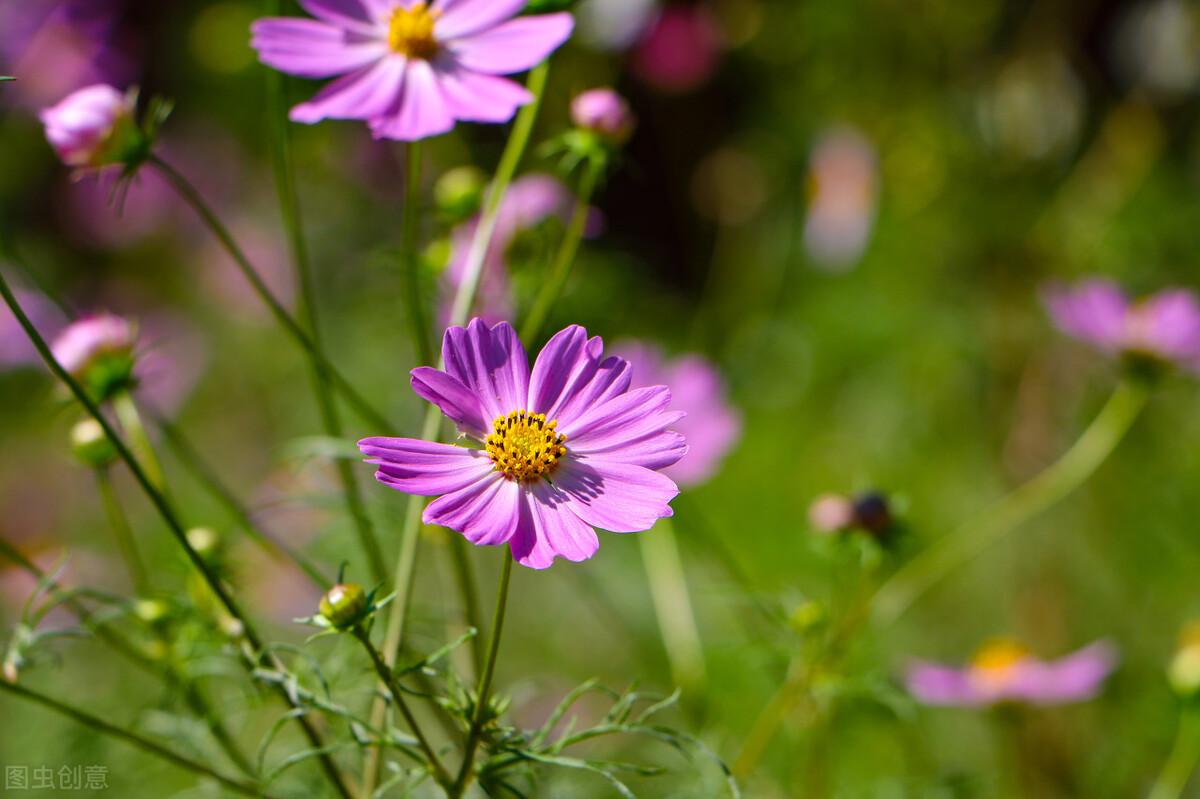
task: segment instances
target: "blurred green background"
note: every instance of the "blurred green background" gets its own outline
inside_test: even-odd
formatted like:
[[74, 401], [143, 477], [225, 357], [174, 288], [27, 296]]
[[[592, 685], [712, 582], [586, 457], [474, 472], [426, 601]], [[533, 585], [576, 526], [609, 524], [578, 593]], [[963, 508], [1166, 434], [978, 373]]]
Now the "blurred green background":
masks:
[[[1193, 283], [1200, 236], [1200, 5], [1182, 0], [1111, 2], [726, 0], [698, 5], [721, 33], [712, 70], [683, 90], [654, 85], [625, 46], [604, 43], [595, 28], [625, 0], [595, 0], [580, 15], [590, 23], [556, 58], [535, 142], [562, 131], [575, 92], [610, 83], [628, 97], [641, 123], [618, 168], [597, 198], [605, 232], [587, 244], [547, 330], [577, 321], [609, 341], [636, 337], [707, 355], [724, 369], [745, 433], [718, 476], [678, 500], [676, 526], [705, 646], [708, 686], [675, 720], [730, 761], [799, 645], [796, 634], [762, 623], [755, 602], [784, 611], [835, 597], [858, 550], [812, 536], [806, 506], [823, 491], [885, 490], [896, 503], [908, 537], [889, 558], [907, 557], [1060, 455], [1090, 420], [1115, 382], [1115, 367], [1053, 332], [1038, 299], [1046, 280], [1105, 274], [1140, 292]], [[1126, 442], [1083, 490], [941, 585], [890, 629], [872, 631], [818, 693], [818, 713], [792, 719], [742, 790], [751, 797], [1014, 796], [1012, 753], [1024, 762], [1026, 795], [1117, 797], [1143, 795], [1170, 748], [1178, 709], [1163, 676], [1180, 627], [1197, 613], [1200, 424], [1194, 387], [1180, 378], [1163, 386]], [[310, 439], [320, 429], [303, 362], [193, 218], [145, 174], [116, 213], [94, 176], [75, 183], [46, 146], [34, 112], [72, 88], [54, 84], [55, 58], [30, 61], [30, 34], [0, 50], [0, 72], [21, 78], [0, 88], [0, 232], [5, 273], [77, 313], [105, 309], [134, 316], [182, 351], [197, 374], [174, 419], [270, 531], [302, 548], [331, 572], [343, 560], [362, 565], [326, 459]], [[198, 183], [284, 297], [293, 295], [270, 171], [265, 71], [255, 64], [246, 29], [264, 11], [257, 2], [113, 2], [103, 4], [120, 79], [176, 101], [162, 150]], [[404, 431], [419, 427], [398, 257], [404, 151], [351, 122], [292, 128], [298, 179], [330, 353]], [[671, 682], [634, 538], [606, 534], [593, 561], [517, 573], [498, 680], [520, 721], [536, 726], [558, 695], [587, 678], [670, 691]], [[128, 592], [90, 474], [72, 461], [66, 437], [77, 416], [40, 367], [0, 374], [0, 536], [46, 562], [67, 551], [70, 580]], [[916, 707], [896, 680], [909, 655], [961, 662], [986, 637], [1014, 634], [1048, 657], [1106, 637], [1121, 648], [1122, 666], [1097, 700], [1080, 706], [998, 713]], [[68, 640], [21, 678], [117, 720], [203, 753], [171, 693], [136, 676], [91, 640]], [[192, 779], [30, 706], [0, 696], [0, 764], [106, 764], [113, 796], [181, 796]], [[165, 458], [172, 491], [190, 519], [225, 535], [234, 583], [277, 638], [299, 643], [307, 632], [289, 621], [315, 609], [316, 592], [252, 548], [175, 458]], [[416, 649], [433, 649], [458, 631], [444, 531], [430, 531], [419, 574]], [[115, 481], [162, 592], [185, 597], [188, 568], [135, 486], [119, 469]], [[467, 125], [425, 147], [426, 197], [438, 173], [467, 163], [493, 169], [506, 129]], [[269, 722], [216, 651], [189, 651], [252, 746]], [[678, 775], [632, 782], [639, 796], [720, 796], [713, 768], [666, 751], [641, 753]], [[322, 641], [311, 646], [350, 695], [370, 693], [367, 666], [349, 646]], [[373, 484], [364, 465], [358, 472], [392, 563], [405, 499]], [[511, 256], [519, 290], [530, 288], [550, 246], [534, 234], [518, 240]], [[423, 221], [430, 302], [448, 225], [429, 207]], [[31, 584], [0, 563], [0, 613], [10, 630]], [[541, 796], [612, 796], [599, 780], [547, 781]], [[481, 549], [471, 553], [487, 598], [500, 559]], [[0, 0], [0, 26], [32, 11], [33, 0]], [[521, 171], [554, 171], [534, 148]], [[316, 85], [289, 80], [290, 97], [307, 98]], [[346, 439], [377, 433], [348, 420]]]

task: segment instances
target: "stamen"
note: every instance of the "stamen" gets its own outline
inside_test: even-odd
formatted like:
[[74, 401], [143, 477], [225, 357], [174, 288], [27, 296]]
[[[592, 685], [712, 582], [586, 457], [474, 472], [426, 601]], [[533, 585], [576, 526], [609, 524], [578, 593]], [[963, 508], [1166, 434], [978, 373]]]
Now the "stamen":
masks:
[[556, 432], [557, 420], [547, 421], [544, 414], [532, 414], [525, 410], [519, 410], [496, 418], [493, 423], [493, 433], [488, 436], [485, 442], [486, 450], [494, 465], [495, 470], [501, 473], [508, 479], [520, 482], [532, 482], [549, 475], [557, 466], [559, 461], [566, 453], [566, 436]]
[[407, 8], [397, 8], [393, 11], [389, 26], [388, 43], [392, 51], [410, 58], [430, 60], [438, 53], [440, 46], [434, 34], [434, 28], [440, 12], [428, 10], [426, 3], [418, 2]]

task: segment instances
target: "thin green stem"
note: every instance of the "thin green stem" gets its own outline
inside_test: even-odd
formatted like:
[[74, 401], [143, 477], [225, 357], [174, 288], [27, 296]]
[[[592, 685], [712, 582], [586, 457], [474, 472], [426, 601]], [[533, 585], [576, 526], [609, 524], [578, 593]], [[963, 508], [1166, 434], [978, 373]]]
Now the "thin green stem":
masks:
[[586, 168], [577, 196], [572, 217], [554, 260], [550, 274], [544, 282], [527, 317], [521, 332], [521, 338], [530, 345], [536, 339], [554, 305], [562, 295], [586, 228], [592, 198], [602, 173], [601, 164], [591, 161]]
[[705, 681], [705, 667], [702, 644], [673, 527], [669, 519], [661, 519], [654, 529], [638, 536], [644, 565], [657, 620], [675, 683], [697, 696], [701, 695]]
[[1176, 735], [1172, 750], [1149, 795], [1149, 799], [1177, 799], [1182, 795], [1200, 760], [1200, 709], [1187, 704], [1181, 711]]
[[405, 194], [402, 215], [401, 242], [405, 294], [408, 307], [407, 311], [415, 353], [421, 365], [433, 364], [434, 355], [430, 342], [430, 330], [424, 303], [421, 284], [421, 263], [418, 248], [418, 232], [421, 198], [421, 142], [411, 142], [406, 145]]
[[[296, 187], [283, 100], [283, 77], [271, 69], [268, 86], [273, 146], [273, 170], [282, 221], [287, 234], [293, 267], [300, 290], [300, 316], [317, 353], [323, 352], [314, 274], [303, 230], [303, 220]], [[339, 457], [335, 462], [335, 469], [342, 491], [344, 502], [373, 578], [377, 582], [383, 582], [386, 578], [383, 554], [372, 522], [362, 497], [353, 464]], [[334, 439], [342, 436], [342, 427], [329, 376], [314, 360], [310, 365], [313, 388], [324, 433]]]
[[403, 690], [392, 668], [385, 662], [383, 657], [372, 643], [368, 633], [359, 625], [352, 631], [354, 636], [363, 646], [370, 658], [380, 680], [387, 688], [396, 706], [401, 713], [418, 743], [427, 760], [433, 776], [440, 786], [447, 787], [451, 785], [451, 778], [433, 748], [404, 697]]
[[1149, 389], [1146, 383], [1128, 380], [1120, 383], [1100, 413], [1072, 448], [1057, 461], [1035, 477], [1013, 491], [978, 517], [936, 543], [896, 572], [878, 591], [872, 604], [872, 618], [881, 627], [888, 626], [902, 615], [933, 586], [980, 555], [1011, 531], [1059, 502], [1085, 482], [1105, 461], [1136, 420], [1148, 399]]
[[186, 178], [158, 156], [152, 155], [148, 161], [199, 216], [233, 260], [246, 279], [280, 325], [303, 350], [315, 368], [325, 376], [364, 423], [387, 434], [395, 434], [396, 430], [381, 413], [374, 408], [332, 364], [311, 337], [268, 288], [255, 268], [224, 225]]
[[127, 390], [121, 390], [112, 397], [111, 405], [123, 429], [128, 436], [130, 448], [138, 457], [148, 477], [157, 489], [165, 494], [167, 493], [164, 473], [154, 449], [147, 434], [139, 411], [131, 393]]
[[[549, 61], [531, 71], [526, 85], [533, 99], [518, 113], [484, 203], [483, 212], [469, 251], [464, 277], [457, 290], [452, 305], [450, 326], [464, 324], [473, 306], [484, 259], [491, 245], [500, 206], [528, 145], [544, 93], [549, 72]], [[400, 538], [400, 546], [394, 578], [395, 600], [390, 608], [383, 649], [386, 662], [393, 666], [403, 645], [418, 550], [420, 526], [424, 497], [411, 496]], [[440, 409], [430, 404], [423, 421], [421, 437], [426, 440], [435, 439], [440, 426]], [[377, 783], [380, 760], [377, 749], [369, 752], [363, 783], [365, 796], [371, 796], [368, 790]], [[372, 711], [371, 721], [378, 726], [387, 707], [378, 699]]]
[[95, 471], [97, 484], [109, 523], [125, 564], [131, 584], [138, 595], [144, 596], [149, 593], [150, 586], [146, 571], [138, 552], [132, 529], [116, 495], [110, 476], [106, 468], [99, 468]]
[[253, 541], [274, 557], [290, 561], [305, 573], [316, 586], [327, 590], [333, 582], [313, 563], [296, 550], [257, 526], [250, 511], [224, 482], [218, 473], [204, 458], [197, 448], [178, 427], [164, 416], [152, 413], [154, 424], [159, 428], [170, 451], [179, 462], [195, 479], [226, 511], [235, 523], [247, 533]]
[[[165, 680], [168, 684], [180, 686], [189, 707], [196, 716], [204, 721], [216, 741], [234, 764], [248, 776], [255, 776], [253, 767], [193, 681], [179, 674], [167, 663], [151, 657], [140, 647], [131, 642], [115, 629], [101, 621], [97, 621], [91, 611], [73, 596], [66, 595], [61, 603], [87, 630], [136, 667]], [[0, 537], [0, 555], [10, 560], [37, 580], [44, 581], [49, 590], [56, 593], [65, 593], [63, 587], [5, 540]]]
[[271, 798], [259, 786], [233, 778], [216, 771], [208, 766], [179, 754], [133, 732], [119, 727], [91, 714], [24, 686], [0, 680], [0, 690], [25, 700], [41, 705], [69, 718], [97, 732], [120, 740], [176, 766], [214, 780], [234, 792], [251, 797]]
[[502, 568], [492, 623], [491, 636], [488, 652], [475, 694], [475, 708], [464, 749], [463, 761], [457, 777], [449, 794], [450, 799], [460, 799], [470, 782], [475, 757], [489, 713], [490, 695], [505, 618], [514, 559], [510, 548], [505, 546]]
[[[99, 424], [120, 458], [126, 465], [192, 564], [198, 571], [226, 611], [241, 624], [243, 638], [250, 646], [255, 661], [262, 656], [263, 642], [249, 618], [242, 610], [216, 573], [188, 541], [185, 528], [170, 501], [153, 483], [131, 450], [93, 400], [77, 381], [62, 366], [54, 356], [45, 340], [24, 311], [4, 276], [0, 272], [0, 294], [50, 370], [64, 384], [92, 418]], [[328, 754], [321, 754], [320, 761], [327, 776], [343, 797], [350, 799], [350, 792], [343, 782], [336, 765]], [[325, 746], [319, 734], [306, 717], [298, 715], [297, 720], [311, 743], [318, 748]], [[277, 692], [291, 707], [297, 707], [286, 689], [281, 686]], [[246, 663], [247, 667], [253, 668], [253, 663]]]
[[[463, 606], [462, 611], [465, 624], [477, 632], [482, 629], [479, 604], [474, 575], [468, 551], [466, 539], [451, 532], [450, 541], [451, 559]], [[480, 637], [477, 633], [470, 641], [476, 676], [483, 671], [484, 653]]]

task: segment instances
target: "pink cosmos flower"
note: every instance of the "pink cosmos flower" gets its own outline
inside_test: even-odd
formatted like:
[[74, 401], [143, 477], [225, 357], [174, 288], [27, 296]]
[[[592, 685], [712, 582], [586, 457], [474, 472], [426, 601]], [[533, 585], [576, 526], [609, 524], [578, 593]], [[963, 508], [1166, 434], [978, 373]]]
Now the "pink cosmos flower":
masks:
[[662, 11], [645, 32], [633, 50], [633, 66], [638, 75], [649, 84], [662, 91], [677, 93], [689, 92], [701, 86], [711, 77], [718, 65], [722, 46], [721, 35], [716, 21], [708, 10], [702, 6], [672, 5]]
[[1071, 287], [1053, 287], [1046, 293], [1046, 304], [1056, 326], [1068, 335], [1091, 344], [1109, 354], [1142, 357], [1176, 364], [1194, 372], [1200, 372], [1200, 306], [1194, 293], [1183, 289], [1165, 290], [1132, 304], [1117, 285], [1104, 279], [1090, 279]]
[[98, 167], [113, 161], [124, 143], [120, 130], [134, 126], [136, 98], [132, 93], [123, 93], [106, 84], [97, 84], [73, 92], [56, 105], [42, 111], [39, 116], [44, 126], [47, 139], [65, 164], [72, 167]]
[[674, 482], [658, 471], [677, 462], [688, 451], [683, 436], [669, 430], [683, 415], [668, 410], [672, 395], [664, 385], [632, 390], [630, 363], [618, 357], [603, 358], [603, 342], [578, 325], [561, 330], [546, 344], [530, 371], [524, 347], [508, 322], [490, 326], [477, 318], [467, 327], [448, 328], [442, 348], [446, 372], [423, 366], [412, 371], [412, 388], [456, 423], [462, 434], [482, 446], [474, 448], [402, 438], [368, 438], [358, 443], [368, 462], [379, 466], [375, 478], [394, 489], [423, 496], [440, 496], [425, 509], [423, 521], [457, 530], [477, 545], [509, 545], [517, 562], [534, 569], [548, 568], [557, 556], [578, 562], [590, 558], [600, 546], [593, 527], [619, 532], [643, 532], [673, 513], [669, 503], [679, 492]]
[[591, 130], [619, 144], [627, 141], [632, 134], [636, 124], [636, 120], [627, 102], [611, 88], [596, 88], [577, 95], [571, 103], [571, 117], [575, 125], [586, 130]]
[[841, 128], [826, 133], [813, 148], [810, 164], [810, 202], [804, 228], [804, 245], [810, 257], [820, 266], [831, 271], [846, 271], [860, 259], [868, 243], [874, 223], [878, 204], [879, 182], [877, 159], [871, 143], [855, 129]]
[[136, 338], [136, 326], [128, 320], [112, 314], [103, 313], [83, 318], [70, 324], [52, 343], [51, 350], [56, 360], [72, 375], [81, 375], [98, 359], [107, 356], [131, 355]]
[[[529, 174], [514, 181], [506, 192], [498, 213], [492, 239], [481, 271], [475, 306], [475, 314], [488, 322], [495, 323], [512, 316], [513, 300], [505, 254], [520, 232], [535, 226], [552, 217], [557, 217], [566, 223], [570, 217], [573, 201], [571, 193], [563, 183], [552, 176], [541, 174]], [[441, 318], [443, 327], [448, 324], [454, 295], [465, 277], [469, 254], [479, 223], [479, 214], [453, 230], [451, 258], [442, 282]]]
[[908, 669], [906, 680], [909, 691], [920, 701], [928, 705], [985, 706], [1003, 702], [1020, 702], [1045, 705], [1083, 701], [1096, 695], [1105, 680], [1116, 666], [1117, 657], [1114, 649], [1106, 642], [1098, 642], [1055, 661], [1043, 661], [1034, 657], [1021, 645], [1011, 641], [999, 640], [986, 645], [964, 669], [920, 661], [914, 662]]
[[615, 353], [631, 362], [633, 372], [633, 385], [640, 386], [663, 384], [671, 389], [672, 407], [687, 412], [673, 428], [683, 435], [688, 443], [688, 454], [663, 472], [681, 485], [691, 486], [705, 482], [715, 474], [728, 451], [737, 443], [741, 433], [741, 417], [730, 403], [724, 380], [715, 365], [700, 355], [687, 355], [668, 361], [655, 346], [639, 342], [622, 342], [615, 347]]
[[379, 0], [300, 0], [301, 7], [318, 19], [268, 18], [254, 23], [252, 43], [263, 63], [287, 73], [308, 78], [339, 77], [309, 101], [292, 109], [291, 120], [309, 124], [325, 119], [366, 119], [374, 137], [412, 141], [451, 131], [457, 120], [496, 123], [508, 121], [531, 97], [521, 85], [500, 76], [526, 71], [541, 62], [570, 36], [574, 22], [568, 13], [559, 13], [516, 18], [527, 0]]

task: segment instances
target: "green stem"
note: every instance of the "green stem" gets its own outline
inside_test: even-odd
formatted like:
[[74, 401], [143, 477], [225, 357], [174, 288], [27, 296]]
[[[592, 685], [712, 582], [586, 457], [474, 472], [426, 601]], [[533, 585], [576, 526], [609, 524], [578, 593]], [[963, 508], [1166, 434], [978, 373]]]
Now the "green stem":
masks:
[[[168, 665], [147, 655], [145, 651], [124, 637], [121, 633], [95, 618], [89, 609], [74, 597], [68, 596], [61, 603], [87, 630], [136, 667], [165, 680], [168, 684], [181, 686], [187, 703], [197, 717], [203, 720], [217, 742], [236, 766], [249, 776], [254, 776], [253, 766], [242, 752], [195, 683], [178, 674]], [[0, 537], [0, 555], [8, 559], [37, 579], [46, 581], [47, 588], [56, 593], [63, 593], [65, 589], [6, 541]]]
[[[263, 643], [251, 621], [231, 595], [217, 574], [187, 540], [186, 529], [169, 500], [153, 483], [131, 450], [85, 390], [62, 366], [54, 356], [45, 340], [32, 323], [18, 301], [4, 276], [0, 272], [0, 294], [27, 335], [53, 374], [66, 385], [72, 394], [98, 424], [149, 499], [192, 564], [198, 571], [226, 611], [241, 624], [243, 637], [250, 647], [255, 661], [262, 656]], [[328, 754], [321, 754], [320, 761], [325, 773], [341, 796], [350, 799], [350, 793], [342, 781], [340, 773]], [[319, 734], [306, 717], [298, 715], [297, 720], [311, 743], [318, 749], [324, 746]], [[285, 688], [280, 686], [277, 693], [292, 707], [297, 707]], [[247, 668], [253, 668], [254, 663], [246, 663]]]
[[806, 691], [810, 677], [810, 669], [802, 664], [799, 658], [794, 658], [790, 664], [788, 676], [760, 713], [745, 741], [732, 767], [732, 772], [735, 777], [743, 779], [749, 776], [758, 763], [780, 727], [799, 697]]
[[280, 325], [303, 350], [315, 369], [319, 370], [341, 394], [364, 423], [389, 435], [394, 435], [396, 430], [379, 411], [374, 408], [332, 364], [305, 330], [272, 293], [227, 229], [187, 179], [158, 156], [152, 155], [148, 161], [199, 216], [233, 260], [246, 279]]
[[[528, 145], [545, 90], [549, 69], [548, 61], [531, 70], [527, 83], [532, 99], [518, 114], [491, 184], [468, 256], [467, 267], [452, 304], [451, 326], [464, 325], [473, 305], [483, 264], [494, 234], [499, 208]], [[389, 666], [394, 665], [403, 644], [418, 549], [421, 517], [425, 499], [418, 496], [411, 496], [402, 530], [393, 588], [396, 598], [390, 609], [383, 648], [383, 653]], [[378, 749], [369, 753], [363, 783], [363, 796], [367, 798], [377, 781], [380, 761]], [[437, 436], [441, 419], [440, 410], [431, 404], [426, 412], [421, 433], [421, 439], [432, 440]], [[377, 700], [372, 710], [371, 722], [379, 726], [386, 708], [382, 701]]]
[[352, 631], [355, 638], [360, 641], [370, 658], [380, 680], [386, 686], [396, 706], [400, 711], [419, 745], [427, 760], [435, 781], [440, 785], [448, 788], [451, 784], [451, 778], [428, 740], [411, 709], [404, 698], [404, 693], [394, 672], [371, 642], [369, 634], [359, 625]]
[[984, 513], [933, 545], [896, 572], [878, 591], [872, 604], [872, 617], [880, 627], [888, 626], [901, 616], [927, 591], [948, 575], [957, 571], [997, 542], [1007, 533], [1056, 504], [1085, 482], [1107, 458], [1129, 430], [1146, 403], [1149, 393], [1147, 384], [1127, 380], [1120, 383], [1100, 413], [1072, 448], [1047, 469], [1013, 491]]
[[483, 672], [484, 653], [478, 632], [482, 629], [479, 605], [473, 570], [469, 556], [466, 538], [451, 532], [450, 537], [451, 560], [453, 564], [455, 576], [462, 599], [463, 606], [462, 610], [465, 623], [477, 633], [470, 641], [476, 676]]
[[409, 142], [406, 148], [405, 195], [402, 216], [401, 243], [405, 294], [414, 350], [420, 364], [425, 365], [433, 363], [434, 356], [430, 341], [430, 332], [421, 289], [421, 262], [418, 250], [418, 224], [421, 199], [421, 142]]
[[644, 565], [657, 620], [674, 679], [677, 685], [698, 696], [702, 694], [705, 678], [705, 667], [702, 644], [673, 527], [669, 519], [661, 519], [654, 529], [638, 535]]
[[1178, 799], [1183, 793], [1200, 759], [1200, 710], [1188, 704], [1182, 709], [1173, 748], [1164, 766], [1149, 795], [1149, 799]]
[[316, 586], [326, 590], [332, 585], [332, 581], [313, 563], [296, 550], [257, 527], [249, 510], [224, 483], [215, 469], [207, 463], [195, 446], [176, 425], [163, 416], [153, 415], [154, 423], [161, 431], [168, 447], [176, 459], [217, 502], [224, 507], [235, 523], [245, 531], [253, 541], [274, 557], [289, 560], [305, 573]]
[[147, 434], [138, 409], [131, 393], [126, 390], [121, 390], [112, 397], [111, 402], [114, 411], [129, 439], [130, 448], [138, 457], [147, 475], [156, 488], [165, 494], [167, 493], [163, 470]]
[[126, 566], [130, 580], [136, 594], [145, 596], [151, 591], [145, 568], [138, 553], [132, 529], [116, 495], [107, 468], [99, 468], [95, 471], [98, 489], [109, 523]]
[[256, 785], [221, 774], [208, 766], [179, 754], [133, 732], [116, 726], [98, 717], [23, 686], [0, 680], [0, 690], [50, 709], [100, 733], [123, 741], [145, 752], [186, 770], [212, 779], [234, 792], [248, 796], [270, 799], [269, 795]]
[[475, 698], [475, 709], [464, 748], [464, 758], [457, 777], [449, 794], [450, 799], [460, 799], [470, 782], [473, 764], [485, 723], [488, 719], [490, 694], [503, 628], [514, 560], [510, 547], [505, 547], [503, 563], [492, 624], [491, 637], [483, 671], [480, 675]]
[[[303, 223], [292, 163], [286, 117], [284, 112], [282, 75], [271, 70], [268, 87], [273, 134], [273, 169], [282, 222], [287, 234], [293, 267], [300, 290], [300, 316], [317, 353], [323, 352], [314, 274], [303, 231]], [[353, 524], [374, 581], [383, 582], [386, 578], [384, 559], [375, 530], [365, 506], [352, 462], [338, 457], [335, 462], [335, 468], [342, 491], [345, 506]], [[313, 388], [324, 433], [331, 438], [341, 438], [342, 426], [328, 374], [314, 361], [311, 366]]]
[[590, 162], [583, 176], [570, 223], [556, 255], [548, 279], [543, 283], [521, 331], [521, 338], [530, 345], [535, 340], [554, 305], [562, 295], [586, 228], [592, 196], [596, 190], [602, 171], [601, 165], [597, 162]]

